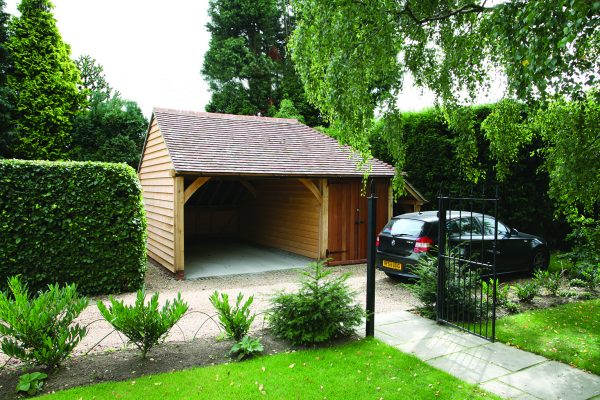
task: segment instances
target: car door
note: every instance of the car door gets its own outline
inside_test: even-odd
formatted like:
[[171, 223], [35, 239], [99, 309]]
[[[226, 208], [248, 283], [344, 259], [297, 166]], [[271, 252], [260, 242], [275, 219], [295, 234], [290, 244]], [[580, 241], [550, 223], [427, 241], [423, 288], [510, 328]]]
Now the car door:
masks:
[[483, 255], [485, 250], [483, 238], [480, 224], [474, 216], [468, 214], [451, 219], [447, 224], [447, 228], [449, 252], [455, 255], [459, 255], [461, 259], [468, 260], [479, 263], [484, 261]]
[[[509, 227], [498, 220], [498, 233], [496, 247], [495, 251], [496, 255], [496, 269], [497, 273], [504, 273], [526, 269], [528, 268], [529, 250], [530, 244], [515, 231], [511, 231]], [[479, 218], [484, 234], [484, 239], [489, 243], [486, 247], [491, 262], [494, 250], [493, 247], [495, 220], [492, 216], [485, 215]]]

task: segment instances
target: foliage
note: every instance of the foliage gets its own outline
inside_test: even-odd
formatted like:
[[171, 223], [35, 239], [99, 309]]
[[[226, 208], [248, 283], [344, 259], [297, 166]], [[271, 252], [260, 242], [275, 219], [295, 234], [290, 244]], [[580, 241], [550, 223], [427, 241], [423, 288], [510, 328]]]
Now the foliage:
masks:
[[520, 305], [511, 301], [507, 301], [503, 305], [507, 311], [511, 314], [515, 314], [520, 312], [521, 310]]
[[[113, 96], [113, 89], [108, 83], [104, 74], [103, 66], [98, 63], [94, 58], [88, 55], [82, 55], [74, 61], [80, 73], [81, 81], [79, 86], [80, 90], [85, 91], [87, 95], [88, 102], [97, 101], [105, 101], [109, 99]], [[93, 98], [94, 95], [100, 98]], [[114, 95], [118, 96], [118, 92]]]
[[600, 374], [600, 341], [598, 341], [598, 332], [600, 332], [600, 299], [588, 301], [578, 301], [550, 308], [528, 311], [520, 314], [499, 319], [496, 323], [496, 339], [524, 350], [542, 355], [547, 358], [563, 362], [576, 367], [590, 371], [595, 374]]
[[12, 65], [7, 47], [9, 36], [8, 24], [10, 18], [9, 14], [4, 11], [5, 5], [5, 0], [0, 0], [0, 158], [5, 157], [12, 157], [11, 149], [13, 145], [12, 142], [13, 137], [12, 132], [12, 121], [11, 117], [13, 106], [13, 93], [8, 87], [6, 77], [9, 72], [12, 68]]
[[583, 280], [578, 278], [574, 278], [569, 280], [569, 286], [574, 287], [584, 287], [586, 286], [586, 282]]
[[[80, 291], [87, 294], [112, 293], [135, 290], [142, 284], [146, 266], [146, 223], [141, 188], [134, 170], [121, 164], [4, 160], [0, 160], [0, 257], [0, 276], [20, 274], [34, 292], [50, 283], [77, 283]], [[0, 282], [0, 289], [4, 288], [6, 282]]]
[[248, 336], [244, 336], [242, 340], [238, 342], [233, 345], [230, 351], [230, 355], [240, 361], [245, 358], [250, 357], [263, 352], [264, 348], [259, 339], [255, 338], [251, 338]]
[[73, 160], [88, 161], [125, 162], [136, 169], [139, 163], [148, 122], [135, 102], [122, 99], [117, 95], [107, 98], [105, 93], [93, 92], [89, 109], [79, 114], [74, 124], [71, 149], [71, 156]]
[[[291, 100], [310, 125], [316, 125], [321, 123], [318, 112], [307, 103], [302, 86], [287, 54], [286, 43], [289, 32], [293, 29], [294, 19], [293, 15], [285, 4], [277, 0], [262, 0], [258, 1], [242, 0], [210, 0], [209, 5], [209, 15], [211, 19], [207, 26], [211, 36], [208, 50], [205, 55], [202, 70], [202, 74], [209, 84], [212, 95], [211, 100], [206, 107], [206, 111], [239, 114], [271, 116], [284, 98]], [[280, 111], [287, 113], [285, 109]]]
[[288, 118], [297, 119], [300, 123], [305, 123], [304, 117], [302, 116], [296, 108], [292, 100], [287, 99], [283, 99], [280, 105], [280, 109], [275, 113], [274, 117], [279, 118]]
[[16, 392], [24, 392], [30, 395], [34, 395], [40, 392], [48, 375], [44, 373], [40, 372], [32, 372], [34, 373], [29, 373], [19, 376], [19, 381], [16, 388]]
[[518, 298], [521, 302], [531, 303], [534, 298], [539, 294], [539, 288], [538, 284], [534, 281], [529, 281], [522, 284], [517, 284], [513, 286], [515, 288], [515, 292]]
[[[443, 118], [456, 133], [456, 156], [465, 177], [476, 183], [483, 178], [478, 163], [474, 112], [464, 106], [475, 101], [478, 94], [503, 86], [501, 80], [506, 82], [504, 100], [497, 104], [483, 125], [492, 156], [496, 158], [498, 178], [507, 178], [508, 164], [514, 162], [527, 145], [533, 145], [542, 157], [550, 182], [550, 194], [562, 213], [569, 216], [594, 215], [589, 211], [598, 207], [598, 175], [600, 156], [597, 128], [599, 124], [597, 78], [600, 68], [600, 43], [597, 26], [600, 1], [544, 0], [532, 2], [513, 0], [490, 3], [475, 1], [450, 0], [354, 2], [307, 0], [292, 0], [297, 26], [290, 40], [292, 58], [305, 86], [307, 98], [331, 121], [336, 121], [342, 141], [357, 147], [366, 157], [370, 152], [368, 137], [375, 111], [385, 122], [398, 116], [398, 97], [407, 76], [411, 76], [417, 87], [435, 93]], [[386, 138], [393, 138], [394, 130], [386, 124], [380, 134]], [[399, 171], [406, 164], [401, 153], [396, 164]]]
[[[121, 393], [125, 398], [155, 400], [198, 398], [199, 384], [202, 388], [201, 398], [229, 400], [265, 398], [282, 399], [296, 398], [309, 399], [362, 399], [375, 398], [396, 399], [399, 392], [410, 393], [411, 398], [467, 399], [478, 400], [499, 398], [477, 386], [467, 383], [377, 340], [358, 340], [339, 346], [283, 353], [254, 359], [241, 363], [232, 363], [139, 377], [125, 382], [109, 382], [61, 391], [45, 396], [43, 400], [76, 399], [107, 399]], [[398, 373], [406, 370], [411, 373]]]
[[188, 305], [181, 298], [180, 292], [171, 303], [168, 299], [159, 311], [158, 293], [154, 293], [147, 304], [145, 304], [146, 295], [145, 288], [137, 290], [136, 299], [134, 305], [125, 305], [123, 301], [119, 301], [110, 296], [110, 305], [108, 309], [101, 300], [97, 305], [102, 316], [116, 329], [124, 334], [142, 353], [142, 358], [145, 358], [149, 350], [164, 339], [170, 330], [188, 310]]
[[237, 295], [235, 306], [232, 308], [229, 303], [229, 299], [226, 293], [219, 294], [216, 290], [209, 298], [211, 303], [218, 313], [220, 324], [226, 332], [227, 336], [239, 342], [249, 332], [251, 325], [255, 318], [255, 313], [250, 317], [250, 307], [253, 301], [253, 296], [250, 296], [242, 305], [243, 295], [241, 292]]
[[268, 318], [270, 330], [276, 336], [288, 340], [294, 344], [311, 344], [329, 341], [338, 337], [348, 336], [354, 332], [354, 328], [361, 323], [365, 314], [360, 305], [356, 304], [354, 299], [355, 295], [346, 284], [349, 275], [342, 275], [338, 277], [330, 277], [331, 271], [326, 270], [324, 265], [325, 261], [321, 260], [310, 263], [307, 271], [302, 272], [303, 278], [299, 291], [295, 293], [280, 292], [272, 298]]
[[[553, 248], [564, 246], [564, 238], [568, 230], [568, 225], [563, 218], [554, 219], [555, 207], [547, 193], [549, 182], [547, 174], [538, 172], [544, 163], [539, 153], [530, 154], [536, 149], [536, 145], [528, 145], [519, 152], [517, 164], [511, 169], [510, 174], [504, 182], [497, 182], [494, 166], [496, 162], [489, 152], [490, 143], [481, 130], [481, 124], [494, 108], [490, 105], [473, 107], [472, 111], [475, 117], [474, 134], [476, 141], [478, 157], [476, 163], [482, 175], [478, 184], [468, 181], [466, 173], [460, 164], [456, 149], [459, 132], [450, 128], [438, 111], [431, 109], [418, 112], [410, 112], [402, 113], [398, 126], [388, 138], [390, 143], [386, 142], [386, 136], [380, 132], [385, 121], [378, 120], [370, 130], [369, 142], [374, 156], [391, 164], [398, 164], [398, 157], [404, 157], [403, 170], [411, 184], [430, 201], [423, 206], [422, 210], [436, 210], [438, 206], [437, 198], [440, 193], [455, 195], [478, 196], [485, 191], [487, 195], [495, 195], [495, 186], [498, 185], [498, 193], [501, 200], [498, 204], [498, 217], [505, 223], [522, 231], [539, 235], [547, 239]], [[391, 146], [402, 146], [406, 149], [391, 150]], [[396, 213], [405, 212], [401, 208]]]
[[539, 287], [545, 288], [549, 293], [553, 295], [557, 295], [562, 283], [562, 272], [550, 272], [546, 270], [536, 270], [534, 273], [533, 279], [536, 285]]
[[[458, 265], [453, 265], [453, 258], [449, 258], [446, 268], [445, 309], [448, 316], [459, 316], [468, 322], [480, 316], [486, 306], [480, 307], [483, 301], [481, 296], [492, 296], [491, 287], [489, 292], [484, 291], [479, 294], [480, 277], [478, 271], [462, 271]], [[438, 297], [438, 258], [429, 254], [420, 258], [411, 271], [417, 276], [414, 283], [404, 286], [420, 300], [423, 305], [420, 313], [430, 318], [436, 317], [436, 308]], [[482, 283], [487, 288], [487, 282]]]
[[28, 159], [45, 159], [54, 160], [66, 158], [74, 118], [85, 104], [85, 94], [79, 91], [78, 86], [80, 79], [76, 66], [70, 58], [70, 47], [63, 42], [52, 13], [53, 4], [48, 0], [22, 0], [19, 5], [20, 16], [12, 19], [10, 26], [11, 35], [7, 45], [14, 66], [7, 77], [9, 89], [15, 94], [14, 113], [16, 136], [13, 152], [15, 157]]
[[75, 284], [61, 287], [57, 284], [48, 286], [47, 290], [39, 292], [36, 296], [30, 297], [27, 285], [21, 282], [20, 276], [14, 276], [8, 279], [9, 293], [0, 292], [0, 341], [3, 352], [10, 357], [14, 357], [24, 362], [45, 366], [49, 368], [54, 368], [67, 358], [87, 333], [87, 328], [72, 323], [87, 306], [90, 300], [79, 295]]
[[481, 284], [482, 288], [482, 292], [491, 297], [493, 294], [494, 287], [495, 287], [496, 293], [497, 305], [502, 306], [507, 304], [508, 300], [508, 296], [510, 289], [510, 285], [506, 284], [500, 284], [499, 279], [495, 279], [490, 278], [489, 281], [482, 280]]

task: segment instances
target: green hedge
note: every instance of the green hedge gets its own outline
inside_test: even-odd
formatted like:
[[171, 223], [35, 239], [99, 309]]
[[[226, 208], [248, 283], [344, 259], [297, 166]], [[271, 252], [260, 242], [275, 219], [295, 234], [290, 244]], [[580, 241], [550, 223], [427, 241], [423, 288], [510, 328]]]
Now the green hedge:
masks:
[[141, 286], [146, 268], [146, 222], [141, 189], [135, 171], [128, 165], [93, 162], [62, 162], [7, 160], [0, 160], [0, 289], [5, 289], [8, 276], [20, 273], [32, 291], [43, 288], [50, 283], [77, 283], [80, 291], [87, 294], [116, 293], [135, 290]]
[[[455, 152], [455, 144], [458, 134], [447, 126], [440, 114], [433, 109], [416, 112], [407, 112], [402, 114], [403, 137], [406, 145], [406, 157], [404, 170], [407, 174], [407, 180], [417, 188], [429, 202], [424, 205], [423, 210], [436, 210], [438, 206], [437, 196], [442, 190], [443, 194], [480, 196], [485, 189], [487, 196], [493, 195], [497, 181], [494, 168], [496, 162], [489, 154], [489, 142], [480, 130], [480, 124], [489, 114], [494, 106], [484, 105], [473, 108], [476, 116], [475, 130], [477, 139], [478, 155], [477, 163], [485, 173], [486, 178], [476, 186], [468, 181], [461, 170], [459, 161]], [[518, 161], [512, 167], [511, 174], [507, 180], [498, 184], [499, 194], [498, 216], [500, 220], [521, 231], [545, 237], [550, 243], [551, 248], [564, 248], [565, 236], [570, 229], [564, 220], [556, 220], [554, 214], [555, 208], [547, 193], [549, 185], [548, 174], [540, 170], [543, 159], [535, 152], [535, 144], [522, 150]], [[370, 138], [374, 156], [391, 163], [394, 161], [383, 140], [375, 134]]]

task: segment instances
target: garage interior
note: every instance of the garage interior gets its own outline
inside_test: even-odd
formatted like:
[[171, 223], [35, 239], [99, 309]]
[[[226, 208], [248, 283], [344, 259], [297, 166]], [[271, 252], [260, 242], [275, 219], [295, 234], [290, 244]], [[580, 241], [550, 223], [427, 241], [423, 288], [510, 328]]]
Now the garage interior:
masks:
[[[313, 194], [296, 179], [260, 179], [244, 180], [233, 177], [213, 177], [204, 183], [185, 203], [184, 220], [185, 275], [187, 279], [298, 268], [304, 267], [318, 256], [319, 228], [319, 214], [320, 206]], [[197, 177], [186, 177], [185, 186], [190, 187]]]

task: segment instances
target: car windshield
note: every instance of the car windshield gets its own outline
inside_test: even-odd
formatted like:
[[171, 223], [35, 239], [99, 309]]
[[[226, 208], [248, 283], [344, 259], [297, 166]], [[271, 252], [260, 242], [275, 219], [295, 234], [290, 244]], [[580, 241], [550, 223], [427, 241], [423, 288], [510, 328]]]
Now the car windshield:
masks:
[[394, 236], [420, 236], [423, 229], [424, 222], [419, 220], [402, 218], [398, 219], [393, 219], [384, 227], [383, 232], [388, 233]]

